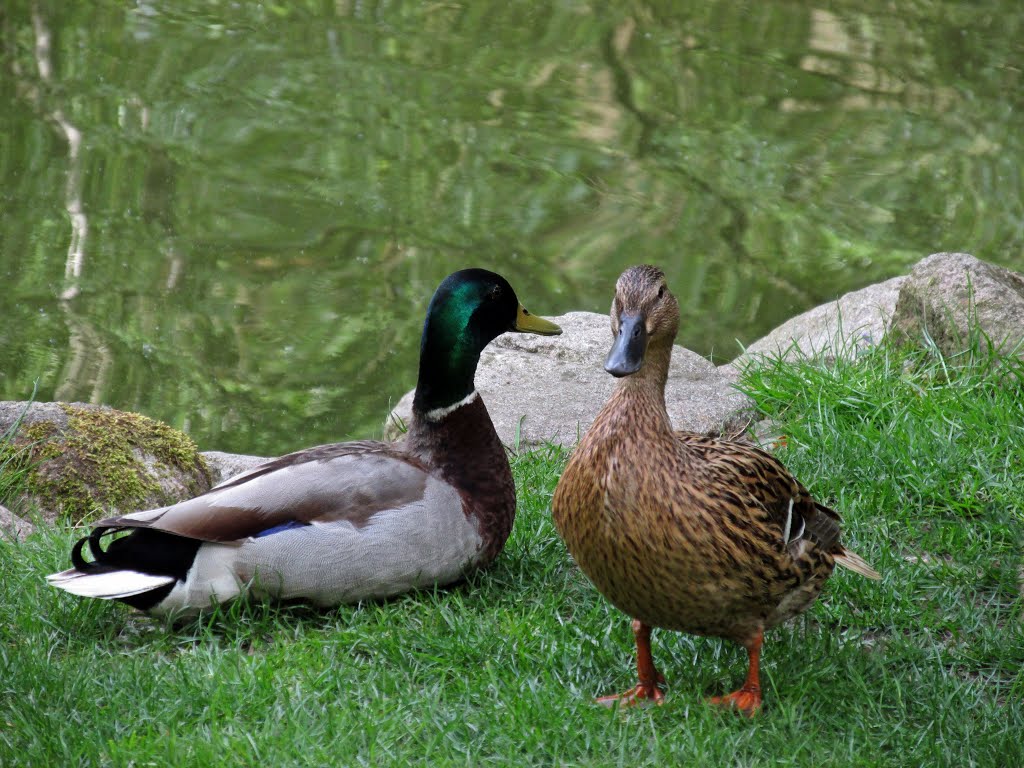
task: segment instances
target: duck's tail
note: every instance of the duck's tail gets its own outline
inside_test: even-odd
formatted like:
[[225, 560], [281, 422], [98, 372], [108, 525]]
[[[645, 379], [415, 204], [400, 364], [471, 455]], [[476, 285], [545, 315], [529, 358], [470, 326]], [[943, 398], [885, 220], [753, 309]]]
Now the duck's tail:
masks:
[[847, 549], [842, 548], [840, 554], [836, 554], [834, 557], [836, 564], [853, 571], [867, 578], [875, 580], [881, 579], [881, 575], [870, 566], [862, 557]]
[[96, 572], [85, 572], [74, 568], [48, 575], [47, 582], [53, 586], [79, 596], [112, 600], [134, 596], [171, 584], [176, 580], [173, 576], [162, 576], [143, 573], [138, 571], [114, 569]]
[[[47, 576], [47, 581], [53, 586], [79, 596], [111, 600], [120, 600], [141, 610], [148, 610], [166, 597], [180, 577], [187, 572], [200, 546], [200, 542], [144, 528], [133, 529], [129, 535], [117, 537], [125, 529], [100, 525], [73, 545], [71, 556], [74, 568]], [[92, 559], [87, 559], [83, 552], [87, 548]], [[104, 539], [109, 539], [107, 546], [103, 546]]]

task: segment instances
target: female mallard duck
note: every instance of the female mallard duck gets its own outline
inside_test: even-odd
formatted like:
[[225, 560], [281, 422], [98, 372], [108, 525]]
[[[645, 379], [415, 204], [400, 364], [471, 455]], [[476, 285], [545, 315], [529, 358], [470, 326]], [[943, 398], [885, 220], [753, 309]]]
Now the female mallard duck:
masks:
[[614, 342], [604, 367], [621, 381], [574, 452], [556, 488], [552, 504], [554, 523], [580, 568], [612, 604], [632, 617], [638, 655], [639, 685], [623, 694], [599, 699], [604, 704], [664, 699], [650, 649], [651, 626], [732, 639], [749, 651], [749, 673], [739, 691], [711, 700], [752, 715], [760, 708], [759, 657], [763, 632], [804, 610], [814, 601], [837, 562], [872, 579], [879, 576], [863, 559], [841, 546], [838, 514], [813, 500], [805, 488], [773, 456], [748, 445], [685, 432], [673, 432], [663, 395], [679, 319], [678, 304], [659, 269], [648, 265], [629, 268], [618, 280], [611, 313]]
[[527, 313], [504, 277], [481, 269], [467, 269], [452, 274], [441, 283], [428, 307], [421, 343], [419, 374], [408, 432], [402, 443], [361, 441], [319, 446], [277, 458], [221, 484], [203, 495], [174, 505], [102, 520], [72, 551], [73, 568], [47, 577], [52, 584], [76, 595], [118, 600], [154, 614], [191, 613], [237, 596], [244, 590], [278, 599], [300, 599], [323, 606], [393, 595], [416, 588], [448, 584], [496, 559], [510, 533], [515, 515], [515, 489], [505, 451], [473, 383], [481, 351], [490, 341], [506, 331], [559, 334], [559, 326]]

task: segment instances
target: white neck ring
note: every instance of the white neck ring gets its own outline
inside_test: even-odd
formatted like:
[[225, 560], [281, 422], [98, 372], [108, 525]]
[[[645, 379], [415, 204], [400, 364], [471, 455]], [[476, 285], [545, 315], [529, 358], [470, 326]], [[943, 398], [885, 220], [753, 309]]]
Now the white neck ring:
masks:
[[432, 422], [436, 422], [440, 421], [458, 409], [475, 401], [479, 396], [478, 391], [474, 390], [464, 398], [448, 406], [438, 408], [427, 411], [424, 415], [425, 419]]

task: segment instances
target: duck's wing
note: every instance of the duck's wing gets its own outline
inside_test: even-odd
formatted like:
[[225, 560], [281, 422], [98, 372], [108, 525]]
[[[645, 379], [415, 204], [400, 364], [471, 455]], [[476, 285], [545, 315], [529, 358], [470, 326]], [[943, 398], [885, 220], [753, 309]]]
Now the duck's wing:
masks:
[[841, 545], [841, 517], [837, 512], [815, 500], [807, 490], [776, 457], [759, 448], [745, 443], [723, 440], [688, 432], [676, 432], [676, 439], [685, 445], [685, 449], [701, 456], [701, 465], [708, 474], [707, 482], [729, 490], [723, 493], [733, 508], [743, 508], [756, 517], [765, 535], [775, 540], [778, 548], [796, 559], [806, 554], [810, 548], [831, 554], [838, 564], [873, 579], [881, 578], [861, 557]]
[[423, 500], [429, 476], [428, 468], [417, 458], [390, 444], [373, 441], [357, 441], [315, 447], [274, 459], [220, 484], [205, 494], [167, 507], [141, 511], [102, 520], [97, 525], [103, 528], [151, 528], [202, 541], [219, 542], [236, 542], [286, 528], [317, 523], [346, 522], [359, 528], [367, 525], [374, 516], [384, 511], [413, 505]]
[[776, 539], [780, 548], [789, 548], [807, 540], [826, 551], [831, 551], [840, 540], [840, 516], [829, 508], [816, 502], [809, 493], [775, 457], [760, 449], [745, 443], [722, 440], [694, 433], [676, 432], [676, 439], [683, 444], [685, 452], [700, 457], [693, 470], [701, 475], [701, 484], [715, 490], [721, 505], [729, 507], [739, 516], [745, 511], [750, 524], [759, 524]]

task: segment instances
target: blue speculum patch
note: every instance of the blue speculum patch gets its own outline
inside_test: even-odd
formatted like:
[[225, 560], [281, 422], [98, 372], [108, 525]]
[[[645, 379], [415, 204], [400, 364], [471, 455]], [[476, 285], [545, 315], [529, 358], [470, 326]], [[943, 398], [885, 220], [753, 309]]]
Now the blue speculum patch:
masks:
[[297, 528], [307, 527], [308, 523], [297, 521], [288, 521], [288, 522], [266, 529], [254, 535], [253, 538], [259, 538]]

